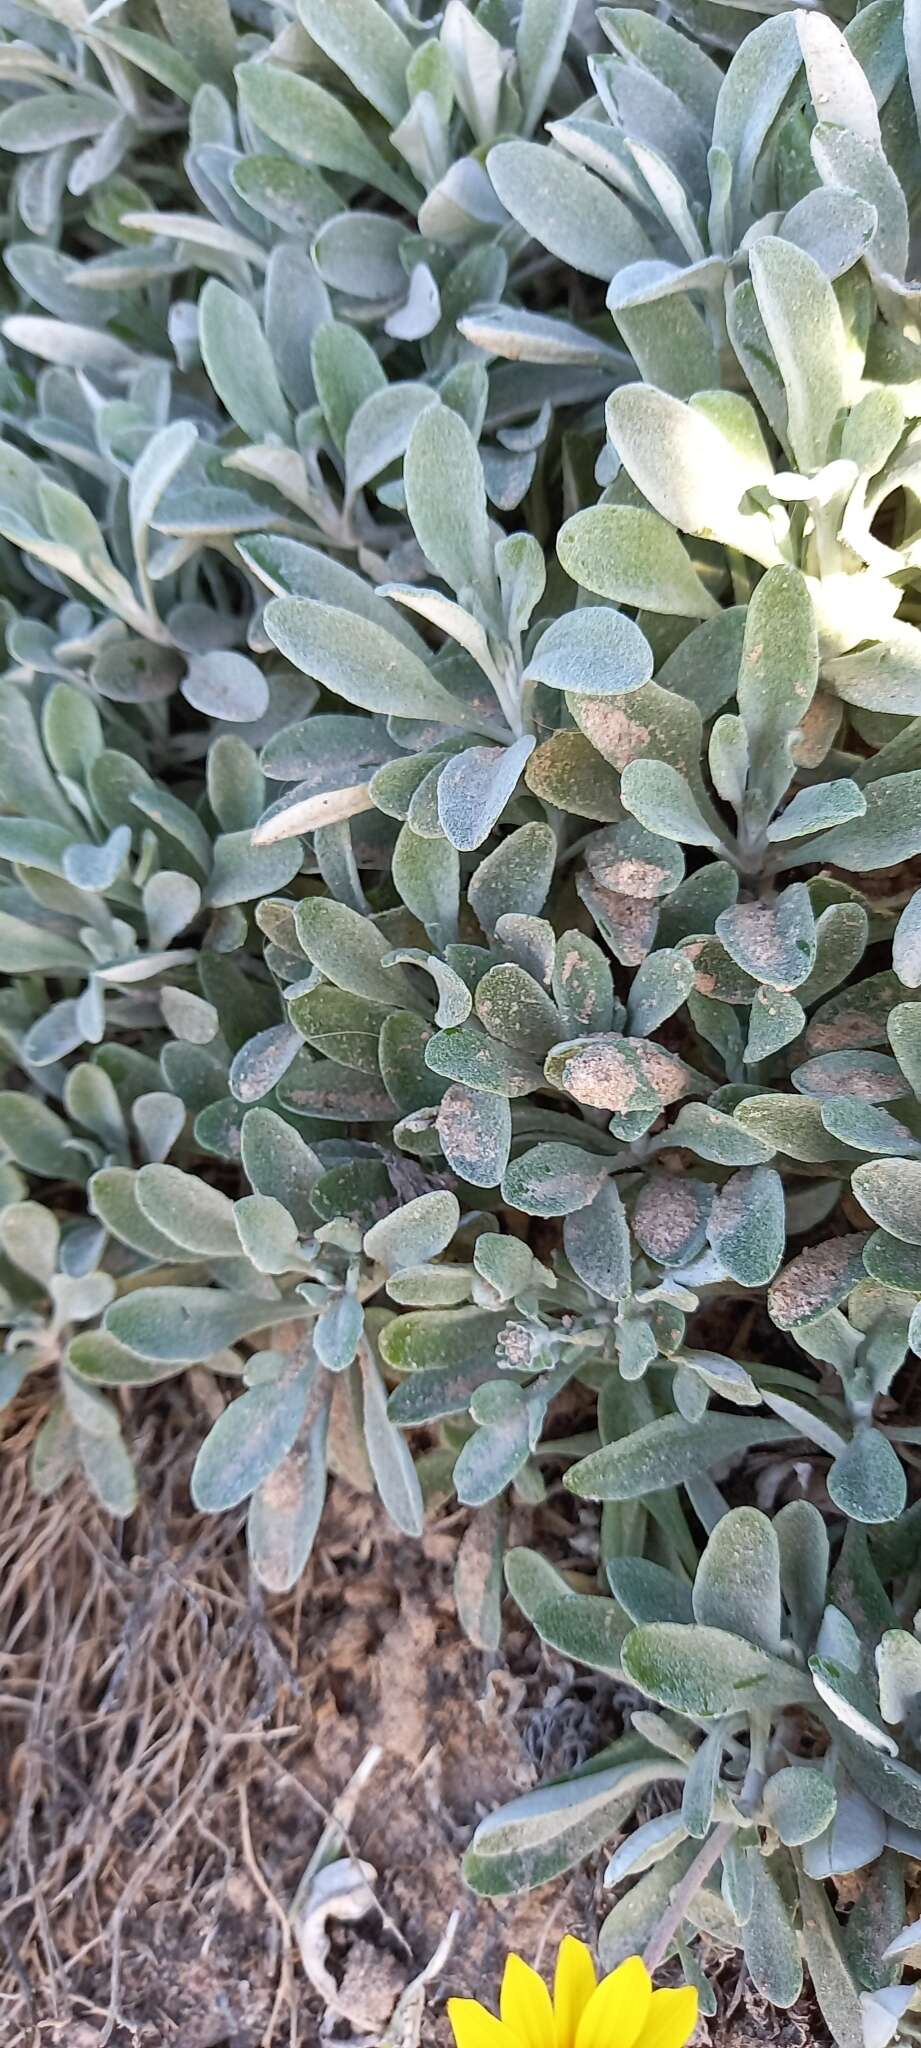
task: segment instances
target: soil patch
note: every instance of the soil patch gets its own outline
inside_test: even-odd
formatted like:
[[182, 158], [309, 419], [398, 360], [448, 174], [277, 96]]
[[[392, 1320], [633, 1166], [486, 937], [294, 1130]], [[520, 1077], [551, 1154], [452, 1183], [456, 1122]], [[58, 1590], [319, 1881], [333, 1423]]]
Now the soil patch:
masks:
[[[494, 1997], [509, 1948], [548, 1966], [564, 1930], [593, 1939], [604, 1912], [603, 1859], [526, 1898], [494, 1903], [474, 1900], [461, 1881], [460, 1858], [478, 1819], [497, 1804], [576, 1763], [619, 1731], [625, 1695], [545, 1651], [510, 1607], [500, 1656], [475, 1651], [457, 1628], [451, 1585], [465, 1516], [447, 1515], [417, 1545], [394, 1534], [373, 1502], [340, 1480], [333, 1485], [316, 1554], [295, 1596], [267, 1602], [249, 1578], [240, 1517], [200, 1518], [189, 1510], [188, 1473], [201, 1428], [175, 1387], [143, 1419], [143, 1506], [121, 1533], [75, 1489], [43, 1502], [28, 1489], [27, 1453], [41, 1411], [18, 1410], [0, 1464], [0, 1724], [4, 1835], [0, 1879], [0, 2041], [13, 2048], [303, 2048], [303, 2044], [386, 2041], [393, 2002], [439, 1946], [452, 1913], [458, 1915], [453, 1949], [407, 2048], [449, 2048], [448, 1993]], [[335, 2018], [309, 1988], [286, 1912], [336, 1801], [375, 1745], [380, 1751], [348, 1820], [348, 1848], [372, 1867], [376, 1910], [335, 1932], [329, 1962], [342, 2010]], [[709, 2032], [724, 2048], [780, 2038], [731, 1965], [712, 1959], [722, 2015]], [[585, 1567], [593, 1529], [558, 1517], [552, 1505], [541, 1510], [542, 1534], [569, 1563]], [[817, 2033], [811, 2016], [783, 2016], [789, 2048]], [[532, 1517], [523, 1515], [517, 1540], [535, 1539]]]

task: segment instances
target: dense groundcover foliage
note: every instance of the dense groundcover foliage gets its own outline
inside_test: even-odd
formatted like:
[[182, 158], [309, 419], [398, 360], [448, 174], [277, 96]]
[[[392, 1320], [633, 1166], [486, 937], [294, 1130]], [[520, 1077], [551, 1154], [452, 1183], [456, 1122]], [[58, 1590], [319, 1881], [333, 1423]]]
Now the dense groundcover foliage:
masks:
[[[921, 1853], [921, 1505], [914, 1504], [921, 1416], [921, 376], [921, 289], [907, 280], [921, 189], [921, 7], [877, 0], [845, 16], [677, 0], [669, 15], [565, 0], [301, 0], [288, 10], [261, 0], [0, 0], [0, 142], [5, 214], [0, 521], [5, 671], [0, 685], [3, 1401], [31, 1375], [48, 1400], [33, 1471], [42, 1492], [76, 1471], [115, 1517], [137, 1497], [129, 1428], [159, 1380], [204, 1365], [227, 1400], [192, 1475], [196, 1504], [216, 1512], [246, 1501], [253, 1571], [273, 1591], [293, 1585], [316, 1537], [329, 1467], [370, 1488], [411, 1542], [430, 1503], [471, 1508], [458, 1571], [458, 1608], [475, 1643], [496, 1647], [504, 1587], [548, 1643], [643, 1695], [627, 1732], [579, 1773], [485, 1822], [467, 1858], [470, 1883], [493, 1895], [538, 1883], [618, 1838], [601, 1956], [676, 1953], [693, 1980], [697, 1934], [742, 1951], [758, 1989], [782, 2007], [798, 1998], [805, 1965], [837, 2048], [914, 2038], [910, 1874]], [[561, 1484], [591, 1507], [582, 1520], [583, 1578], [507, 1541], [508, 1509]]]

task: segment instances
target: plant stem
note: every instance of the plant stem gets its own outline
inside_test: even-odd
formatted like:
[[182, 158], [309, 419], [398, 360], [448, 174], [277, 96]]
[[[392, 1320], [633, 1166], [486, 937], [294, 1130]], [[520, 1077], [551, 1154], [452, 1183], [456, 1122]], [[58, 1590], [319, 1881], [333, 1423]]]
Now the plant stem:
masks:
[[719, 1824], [703, 1845], [672, 1894], [667, 1908], [651, 1937], [642, 1958], [651, 1975], [664, 1959], [672, 1939], [679, 1930], [688, 1906], [737, 1831], [737, 1822], [726, 1821]]

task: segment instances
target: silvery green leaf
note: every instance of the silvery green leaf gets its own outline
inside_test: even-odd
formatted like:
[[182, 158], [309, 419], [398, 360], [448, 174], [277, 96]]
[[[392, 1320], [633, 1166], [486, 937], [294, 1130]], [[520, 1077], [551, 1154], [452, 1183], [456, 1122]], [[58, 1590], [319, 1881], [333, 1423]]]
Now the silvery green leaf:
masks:
[[555, 150], [525, 141], [507, 141], [489, 151], [488, 173], [503, 205], [532, 237], [566, 263], [606, 282], [626, 264], [641, 260], [652, 254], [651, 245], [622, 199], [601, 179]]
[[234, 1213], [243, 1253], [260, 1272], [273, 1274], [289, 1271], [299, 1263], [297, 1227], [289, 1213], [274, 1197], [252, 1193], [234, 1204]]
[[215, 843], [213, 861], [208, 889], [208, 901], [213, 908], [218, 909], [249, 901], [285, 887], [301, 867], [302, 850], [298, 841], [290, 841], [267, 845], [255, 845], [249, 830], [221, 834]]
[[521, 914], [538, 915], [543, 909], [552, 879], [556, 856], [555, 838], [551, 828], [545, 822], [523, 824], [478, 864], [468, 886], [468, 901], [483, 929], [489, 936], [494, 930], [499, 916], [514, 911]]
[[813, 966], [816, 952], [815, 924], [808, 891], [803, 884], [792, 884], [773, 901], [740, 903], [721, 913], [716, 922], [717, 935], [732, 959], [748, 974], [772, 988], [790, 990], [805, 982]]
[[306, 1419], [294, 1448], [254, 1490], [247, 1521], [247, 1543], [253, 1569], [260, 1583], [272, 1592], [285, 1592], [295, 1584], [308, 1559], [316, 1535], [325, 1498], [327, 1473], [326, 1448], [330, 1406], [324, 1390], [314, 1385]]
[[900, 981], [907, 987], [914, 988], [921, 986], [921, 891], [916, 891], [904, 908], [893, 936], [892, 947], [893, 965]]
[[448, 1248], [458, 1225], [460, 1212], [456, 1197], [450, 1192], [440, 1190], [420, 1196], [373, 1225], [363, 1238], [363, 1249], [368, 1257], [391, 1272], [429, 1261]]
[[804, 17], [796, 22], [811, 96], [823, 119], [848, 129], [870, 144], [880, 143], [880, 128], [876, 102], [867, 77], [843, 34], [828, 17]]
[[669, 1136], [674, 1143], [687, 1147], [702, 1159], [729, 1166], [747, 1166], [763, 1164], [770, 1155], [768, 1149], [724, 1112], [702, 1103], [684, 1103], [670, 1128]]
[[837, 1802], [834, 1785], [823, 1772], [808, 1764], [780, 1768], [770, 1776], [765, 1787], [763, 1801], [766, 1814], [782, 1842], [789, 1846], [799, 1846], [814, 1839], [827, 1829], [833, 1819]]
[[0, 119], [0, 146], [14, 154], [49, 150], [99, 133], [110, 119], [111, 105], [103, 98], [77, 92], [50, 91], [37, 94], [6, 108]]
[[613, 820], [622, 815], [617, 777], [582, 732], [569, 728], [562, 728], [537, 747], [526, 765], [525, 780], [529, 789], [543, 801], [564, 812], [598, 821]]
[[174, 1240], [158, 1229], [142, 1212], [137, 1200], [135, 1173], [123, 1167], [107, 1167], [93, 1174], [89, 1187], [89, 1210], [118, 1240], [154, 1260], [179, 1262], [186, 1256]]
[[856, 194], [827, 187], [818, 187], [807, 193], [790, 208], [780, 223], [782, 238], [806, 252], [832, 281], [849, 270], [867, 248], [872, 239], [876, 225], [876, 209]]
[[827, 1483], [830, 1496], [843, 1513], [860, 1522], [873, 1524], [894, 1521], [904, 1509], [907, 1497], [906, 1479], [896, 1453], [888, 1439], [872, 1428], [857, 1429], [847, 1448], [835, 1458], [828, 1474]]
[[311, 1202], [311, 1194], [321, 1172], [320, 1162], [297, 1131], [272, 1109], [258, 1107], [247, 1110], [241, 1125], [241, 1155], [244, 1169], [254, 1191], [274, 1198], [290, 1213], [300, 1231], [306, 1233], [314, 1228], [316, 1215]]
[[647, 957], [638, 969], [631, 988], [628, 1006], [628, 1027], [631, 1034], [642, 1037], [649, 1036], [682, 1005], [694, 983], [694, 967], [686, 955], [674, 949], [661, 949]]
[[524, 1055], [492, 1039], [473, 1025], [464, 1025], [436, 1032], [427, 1044], [425, 1054], [426, 1064], [434, 1074], [462, 1084], [466, 1087], [511, 1099], [529, 1094], [542, 1087], [543, 1077], [540, 1067]]
[[143, 1289], [113, 1304], [106, 1314], [105, 1329], [141, 1359], [176, 1365], [201, 1362], [242, 1338], [297, 1316], [291, 1300], [277, 1300], [228, 1292], [218, 1288], [169, 1286]]
[[806, 1015], [801, 1003], [794, 997], [763, 984], [755, 991], [749, 1014], [749, 1028], [743, 1055], [746, 1064], [754, 1064], [771, 1058], [782, 1048], [798, 1038], [806, 1025]]
[[507, 1166], [502, 1181], [502, 1193], [506, 1202], [528, 1214], [542, 1216], [567, 1216], [588, 1206], [599, 1192], [607, 1178], [607, 1162], [574, 1145], [563, 1143], [543, 1143], [524, 1152]]
[[503, 51], [494, 35], [463, 4], [463, 0], [448, 0], [442, 24], [440, 42], [450, 61], [455, 92], [467, 121], [479, 144], [491, 140], [496, 132], [504, 67]]
[[800, 1872], [797, 1879], [801, 1906], [804, 1954], [820, 2009], [837, 2048], [868, 2048], [868, 2037], [864, 2030], [860, 1999], [853, 1975], [843, 1953], [839, 1926], [822, 1885]]
[[[238, 550], [245, 563], [275, 594], [305, 597], [351, 612], [383, 628], [422, 658], [427, 650], [414, 629], [395, 607], [383, 600], [360, 574], [316, 549], [283, 536], [257, 533], [238, 543]], [[331, 736], [341, 729], [341, 713], [334, 728], [327, 714], [318, 730]], [[306, 774], [309, 760], [303, 768], [291, 772]], [[385, 746], [379, 759], [391, 750]], [[301, 716], [309, 706], [300, 705]], [[365, 737], [371, 737], [366, 726]]]
[[629, 1679], [652, 1700], [691, 1718], [704, 1721], [749, 1708], [755, 1701], [766, 1706], [808, 1701], [811, 1691], [808, 1679], [790, 1665], [732, 1633], [711, 1626], [653, 1623], [634, 1630], [627, 1638], [623, 1650], [623, 1667]]
[[717, 610], [716, 602], [698, 576], [683, 545], [670, 523], [648, 508], [603, 504], [575, 514], [560, 530], [557, 546], [561, 563], [569, 575], [583, 587], [611, 601], [692, 618], [710, 618]]
[[786, 390], [789, 440], [798, 466], [805, 471], [816, 470], [825, 461], [835, 423], [846, 397], [846, 337], [834, 292], [821, 267], [804, 251], [771, 235], [757, 240], [750, 253], [750, 268], [757, 302]]
[[438, 775], [438, 819], [450, 844], [462, 851], [470, 851], [484, 843], [516, 790], [522, 771], [534, 750], [535, 740], [526, 734], [504, 749], [482, 746], [468, 749], [449, 760]]
[[691, 845], [703, 845], [719, 852], [722, 845], [719, 835], [702, 814], [696, 797], [684, 776], [670, 762], [644, 759], [631, 761], [624, 767], [621, 783], [621, 794], [624, 804], [648, 831]]
[[564, 320], [521, 308], [499, 305], [476, 309], [464, 315], [457, 323], [462, 335], [475, 346], [493, 354], [516, 361], [575, 367], [609, 366], [612, 370], [620, 365], [617, 352], [602, 340]]
[[179, 988], [165, 986], [160, 993], [161, 1010], [169, 1029], [176, 1038], [195, 1044], [207, 1044], [217, 1036], [219, 1025], [218, 1015], [214, 1006], [192, 992]]
[[225, 0], [205, 0], [200, 7], [195, 0], [163, 0], [158, 10], [169, 40], [201, 78], [223, 87], [229, 82], [236, 53], [236, 39], [230, 10]]
[[718, 1728], [710, 1732], [695, 1752], [684, 1787], [681, 1810], [683, 1831], [701, 1841], [709, 1834], [722, 1761], [724, 1742], [723, 1731]]
[[401, 205], [415, 206], [414, 185], [397, 172], [367, 137], [360, 122], [341, 101], [315, 81], [272, 63], [255, 59], [242, 64], [236, 73], [241, 105], [263, 136], [278, 144], [298, 162], [316, 164], [320, 169], [342, 172], [381, 191]]
[[837, 1237], [822, 1245], [809, 1247], [794, 1258], [777, 1277], [769, 1290], [768, 1307], [772, 1320], [781, 1328], [795, 1328], [822, 1317], [845, 1300], [851, 1289], [862, 1276], [865, 1239], [862, 1233], [852, 1233]]
[[76, 1433], [80, 1465], [91, 1488], [102, 1506], [115, 1517], [122, 1519], [132, 1514], [137, 1504], [137, 1485], [132, 1460], [118, 1432], [102, 1438], [78, 1427]]
[[315, 897], [301, 899], [296, 911], [297, 938], [307, 957], [334, 985], [351, 993], [388, 1006], [417, 1007], [411, 986], [399, 968], [383, 964], [390, 949], [387, 937], [372, 921], [345, 905]]
[[[662, 1775], [673, 1775], [637, 1736], [630, 1735], [613, 1744], [607, 1769], [584, 1769], [561, 1783], [541, 1786], [509, 1803], [481, 1822], [464, 1862], [465, 1879], [479, 1895], [501, 1896], [521, 1886], [542, 1884], [611, 1839], [635, 1804], [640, 1789]], [[653, 1874], [665, 1873], [662, 1906], [676, 1877], [671, 1863], [662, 1863]]]
[[161, 950], [170, 944], [192, 921], [201, 904], [201, 889], [189, 874], [178, 874], [174, 868], [162, 868], [143, 885], [143, 907], [147, 921], [147, 935], [152, 945]]
[[353, 412], [346, 431], [344, 448], [348, 498], [352, 499], [373, 479], [404, 454], [416, 422], [422, 413], [437, 403], [436, 395], [428, 386], [407, 382], [372, 391]]
[[875, 1659], [879, 1680], [880, 1709], [883, 1720], [889, 1725], [898, 1725], [914, 1717], [921, 1685], [921, 1645], [916, 1637], [901, 1629], [891, 1629], [884, 1632], [875, 1653]]
[[652, 678], [653, 657], [647, 641], [635, 623], [603, 605], [581, 608], [553, 622], [542, 635], [530, 657], [522, 681], [542, 683], [556, 689], [595, 696], [619, 695], [633, 690]]
[[867, 256], [872, 266], [896, 280], [904, 278], [908, 259], [908, 219], [904, 192], [879, 145], [866, 141], [852, 130], [821, 119], [814, 130], [810, 145], [815, 165], [824, 184], [852, 191], [874, 207], [877, 217], [876, 230]]
[[29, 701], [23, 692], [5, 683], [0, 692], [0, 738], [2, 742], [2, 765], [0, 769], [0, 784], [6, 805], [30, 818], [44, 820], [76, 830], [77, 819], [46, 759]]
[[41, 1177], [68, 1181], [86, 1178], [78, 1157], [69, 1147], [70, 1132], [67, 1124], [43, 1101], [29, 1097], [18, 1091], [0, 1092], [0, 1139], [15, 1162]]
[[672, 1572], [646, 1558], [636, 1557], [620, 1557], [609, 1560], [607, 1568], [608, 1579], [615, 1598], [633, 1622], [639, 1624], [655, 1621], [673, 1621], [689, 1623], [694, 1619], [689, 1585]]
[[783, 1186], [779, 1176], [772, 1168], [757, 1166], [742, 1169], [730, 1178], [718, 1195], [709, 1219], [707, 1231], [708, 1240], [730, 1277], [743, 1286], [763, 1286], [772, 1279], [782, 1261], [785, 1238]]
[[613, 982], [609, 962], [594, 940], [577, 930], [571, 929], [562, 933], [557, 943], [552, 976], [552, 994], [566, 1029], [575, 1033], [582, 1029], [595, 1028], [602, 1031], [612, 1029], [614, 1021], [614, 1001]]
[[340, 211], [341, 202], [332, 188], [318, 173], [277, 154], [256, 154], [238, 158], [231, 168], [231, 180], [234, 191], [251, 207], [289, 235], [305, 233], [309, 236]]
[[856, 1150], [878, 1154], [916, 1158], [921, 1157], [921, 1142], [894, 1116], [867, 1103], [833, 1099], [823, 1104], [822, 1115], [824, 1125], [833, 1135]]
[[766, 1516], [754, 1508], [737, 1508], [724, 1515], [711, 1534], [700, 1563], [693, 1589], [694, 1619], [700, 1624], [728, 1630], [733, 1636], [742, 1636], [773, 1653], [779, 1650], [781, 1637], [781, 1597], [780, 1554], [774, 1528]]
[[399, 122], [407, 107], [406, 70], [414, 47], [378, 0], [300, 0], [299, 14], [313, 40], [391, 126]]
[[182, 694], [194, 708], [213, 718], [242, 723], [252, 723], [262, 717], [269, 705], [269, 692], [265, 677], [253, 661], [232, 651], [213, 651], [192, 658], [181, 688]]
[[237, 1255], [239, 1248], [232, 1204], [227, 1197], [194, 1176], [169, 1165], [150, 1164], [140, 1168], [135, 1181], [135, 1192], [141, 1212], [156, 1230], [185, 1250], [216, 1257]]
[[24, 1201], [11, 1203], [0, 1210], [0, 1242], [6, 1255], [18, 1267], [45, 1287], [56, 1271], [60, 1229], [53, 1214], [39, 1203]]
[[407, 908], [424, 924], [433, 944], [440, 950], [456, 938], [460, 884], [460, 864], [454, 846], [445, 839], [420, 838], [406, 823], [401, 829], [393, 852], [392, 869], [394, 883]]
[[758, 1990], [775, 2005], [785, 2009], [795, 2004], [802, 1990], [803, 1972], [798, 1943], [790, 1911], [770, 1863], [749, 1849], [754, 1885], [752, 1912], [743, 1932], [743, 1951], [747, 1967]]
[[570, 1467], [565, 1482], [569, 1490], [584, 1498], [611, 1500], [637, 1499], [647, 1492], [663, 1490], [707, 1472], [741, 1455], [753, 1442], [780, 1443], [793, 1434], [783, 1423], [757, 1418], [709, 1414], [704, 1423], [692, 1423], [674, 1414], [643, 1425], [622, 1441], [610, 1443]]
[[516, 51], [523, 109], [522, 133], [530, 135], [537, 124], [561, 64], [576, 8], [576, 0], [523, 0], [516, 36]]
[[[690, 1350], [683, 1348], [677, 1358], [682, 1376], [693, 1375], [713, 1392], [739, 1406], [756, 1407], [761, 1397], [758, 1389], [747, 1370], [734, 1360], [717, 1353]], [[697, 1266], [691, 1265], [686, 1271], [692, 1279], [701, 1266], [704, 1270], [704, 1280], [708, 1277], [706, 1259], [702, 1259]], [[704, 1412], [701, 1405], [687, 1419], [698, 1421]]]
[[410, 1536], [418, 1537], [423, 1532], [424, 1508], [421, 1487], [406, 1440], [392, 1422], [387, 1411], [387, 1394], [384, 1380], [368, 1346], [361, 1346], [360, 1365], [362, 1379], [364, 1436], [370, 1464], [384, 1506], [397, 1527]]
[[150, 1091], [138, 1096], [132, 1105], [131, 1116], [140, 1144], [142, 1156], [147, 1162], [158, 1163], [165, 1159], [183, 1128], [186, 1113], [184, 1104], [173, 1094], [163, 1091]]
[[258, 443], [273, 434], [286, 444], [291, 438], [290, 414], [276, 375], [272, 357], [257, 317], [249, 303], [213, 277], [204, 286], [199, 306], [200, 342], [204, 364], [215, 388], [232, 417], [250, 438]]
[[848, 777], [798, 790], [784, 810], [767, 828], [766, 837], [772, 843], [783, 842], [813, 831], [862, 817], [866, 810], [866, 800], [862, 791]]
[[700, 402], [689, 404], [646, 385], [625, 385], [611, 394], [605, 410], [609, 437], [631, 479], [660, 516], [683, 532], [725, 543], [769, 567], [779, 560], [778, 545], [766, 513], [740, 509], [753, 485], [766, 481], [763, 462], [750, 443], [723, 430]]
[[454, 1083], [444, 1092], [438, 1109], [436, 1126], [440, 1145], [448, 1164], [459, 1177], [474, 1186], [491, 1187], [499, 1185], [509, 1154], [512, 1129], [511, 1114], [507, 1098], [464, 1083]]
[[415, 263], [410, 273], [408, 289], [403, 305], [389, 313], [384, 323], [386, 333], [396, 340], [419, 340], [430, 334], [439, 323], [441, 316], [441, 301], [437, 282], [427, 263]]
[[633, 1232], [641, 1249], [658, 1263], [682, 1266], [699, 1255], [704, 1249], [706, 1228], [714, 1191], [711, 1185], [690, 1179], [679, 1186], [673, 1175], [653, 1172], [646, 1179], [637, 1199], [633, 1216]]
[[404, 482], [408, 514], [421, 549], [437, 573], [458, 594], [473, 590], [488, 607], [494, 593], [495, 575], [482, 467], [474, 438], [459, 415], [443, 405], [423, 410], [413, 429], [404, 460]]
[[[743, 40], [726, 73], [717, 100], [713, 123], [713, 145], [727, 162], [727, 170], [731, 171], [732, 215], [736, 235], [740, 238], [749, 224], [753, 178], [765, 138], [780, 109], [802, 60], [794, 17], [782, 15], [758, 24]], [[732, 240], [726, 245], [727, 253], [737, 245]], [[714, 234], [714, 246], [725, 246]], [[719, 225], [717, 207], [713, 227]]]
[[282, 1354], [263, 1353], [261, 1358], [271, 1360], [279, 1376], [262, 1380], [228, 1404], [202, 1445], [195, 1462], [191, 1483], [193, 1500], [200, 1510], [211, 1513], [240, 1503], [260, 1485], [291, 1450], [305, 1414], [309, 1381], [304, 1371], [284, 1376]]
[[911, 1159], [880, 1159], [856, 1168], [852, 1177], [852, 1184], [858, 1200], [872, 1220], [902, 1242], [910, 1244], [921, 1244], [921, 1163]]
[[820, 1514], [811, 1502], [793, 1501], [783, 1507], [775, 1518], [774, 1526], [780, 1548], [782, 1589], [793, 1625], [794, 1636], [802, 1649], [812, 1648], [826, 1602], [829, 1556], [828, 1537]]
[[312, 675], [348, 702], [369, 710], [413, 718], [441, 721], [453, 726], [471, 722], [463, 704], [450, 695], [411, 650], [378, 624], [332, 604], [295, 597], [272, 599], [264, 614], [266, 629], [275, 646], [305, 674]]
[[562, 1022], [555, 1006], [533, 975], [515, 961], [489, 967], [478, 982], [474, 998], [477, 1015], [491, 1036], [516, 1050], [543, 1058], [558, 1040]]

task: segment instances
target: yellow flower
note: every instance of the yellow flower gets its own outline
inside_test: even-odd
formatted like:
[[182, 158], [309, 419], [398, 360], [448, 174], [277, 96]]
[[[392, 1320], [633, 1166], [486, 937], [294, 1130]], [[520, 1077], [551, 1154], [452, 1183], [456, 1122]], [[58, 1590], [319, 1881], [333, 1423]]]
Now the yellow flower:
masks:
[[447, 2008], [458, 2048], [685, 2048], [697, 2024], [698, 1996], [693, 1988], [653, 1990], [648, 1971], [639, 1957], [630, 1957], [598, 1984], [591, 1955], [585, 1944], [567, 1935], [558, 1951], [552, 2000], [542, 1978], [514, 1953], [507, 1958], [500, 1994], [500, 2015], [498, 2019], [475, 1999], [451, 1999]]

